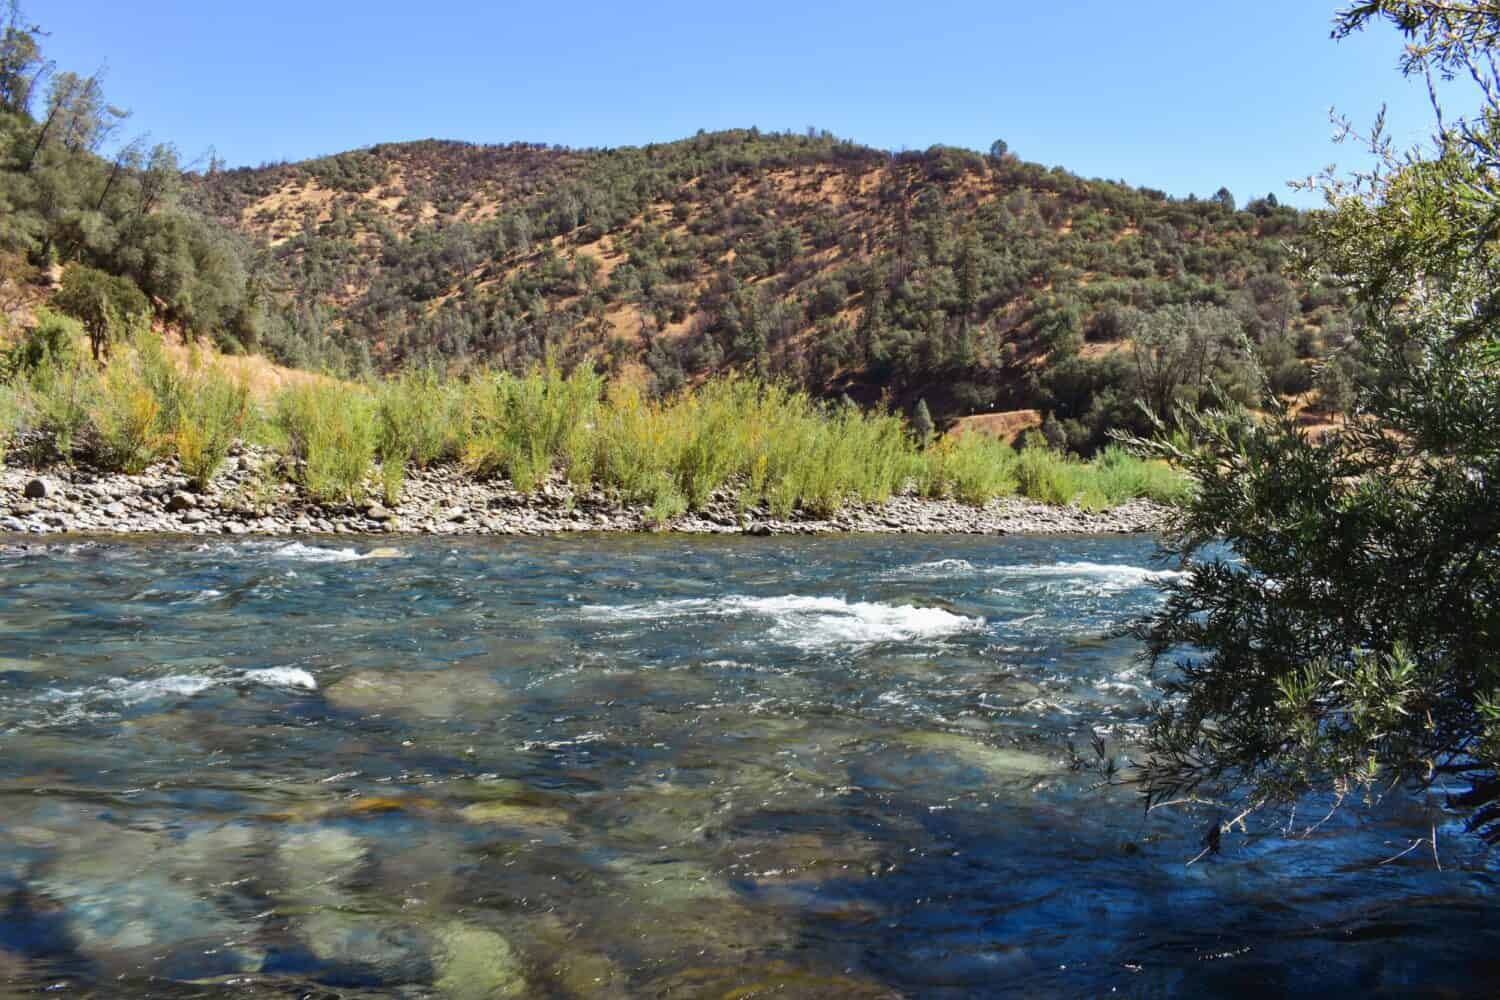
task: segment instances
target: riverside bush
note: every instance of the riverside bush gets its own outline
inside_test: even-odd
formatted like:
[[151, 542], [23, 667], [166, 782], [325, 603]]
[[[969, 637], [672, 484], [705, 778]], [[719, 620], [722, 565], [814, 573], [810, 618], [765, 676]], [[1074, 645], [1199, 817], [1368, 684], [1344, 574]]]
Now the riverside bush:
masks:
[[44, 365], [53, 364], [69, 367], [75, 366], [79, 359], [78, 345], [84, 338], [83, 326], [75, 319], [41, 306], [37, 311], [34, 325], [26, 329], [0, 362], [0, 374], [7, 378], [27, 378]]
[[195, 373], [179, 383], [182, 389], [174, 427], [173, 439], [177, 456], [194, 489], [205, 490], [236, 441], [246, 434], [253, 410], [248, 389], [244, 382], [210, 369]]
[[45, 450], [66, 459], [85, 431], [103, 465], [135, 471], [171, 446], [196, 489], [206, 487], [237, 438], [255, 440], [288, 455], [290, 474], [316, 502], [336, 503], [359, 499], [377, 458], [384, 501], [397, 505], [408, 469], [454, 460], [473, 475], [506, 477], [521, 492], [538, 491], [553, 474], [562, 473], [576, 489], [603, 488], [629, 503], [645, 505], [657, 523], [730, 497], [742, 511], [761, 504], [779, 518], [800, 510], [824, 517], [855, 501], [879, 503], [902, 491], [978, 505], [1016, 493], [1044, 502], [1104, 508], [1138, 496], [1169, 502], [1184, 495], [1187, 481], [1163, 464], [1143, 461], [1118, 448], [1107, 448], [1091, 463], [1035, 444], [1020, 450], [982, 433], [935, 439], [922, 446], [898, 414], [824, 402], [785, 385], [732, 376], [653, 400], [631, 383], [610, 383], [590, 369], [537, 368], [524, 375], [480, 370], [461, 380], [445, 380], [431, 370], [365, 386], [320, 380], [280, 389], [262, 417], [246, 386], [213, 369], [174, 366], [155, 337], [142, 337], [100, 372], [85, 362], [62, 365], [45, 349], [42, 364], [16, 385], [21, 424]]
[[100, 380], [96, 372], [85, 369], [76, 358], [66, 359], [49, 358], [32, 372], [22, 385], [20, 395], [23, 426], [34, 433], [28, 458], [35, 465], [52, 458], [69, 461], [87, 425]]
[[7, 385], [0, 384], [0, 469], [4, 469], [7, 455], [14, 435], [21, 422], [21, 404], [16, 391]]
[[375, 450], [380, 464], [383, 497], [388, 505], [398, 504], [408, 462], [422, 469], [436, 461], [457, 457], [459, 446], [457, 394], [453, 385], [442, 382], [432, 369], [423, 369], [405, 373], [395, 379], [379, 384], [375, 390]]
[[1122, 447], [1113, 445], [1106, 448], [1090, 463], [1089, 468], [1106, 506], [1112, 506], [1129, 499], [1145, 498], [1164, 503], [1171, 503], [1184, 499], [1188, 493], [1189, 481], [1162, 462], [1144, 460]]
[[119, 358], [105, 369], [86, 412], [95, 440], [95, 461], [103, 469], [137, 475], [164, 453], [168, 440], [161, 423], [162, 407], [157, 395], [144, 376], [139, 357], [133, 353]]
[[998, 497], [1014, 494], [1019, 484], [1016, 472], [1017, 454], [1008, 444], [990, 436], [970, 433], [941, 439], [923, 451], [916, 465], [915, 480], [919, 494], [934, 498], [950, 496], [965, 503], [980, 505]]
[[591, 439], [594, 420], [605, 385], [602, 375], [581, 369], [566, 378], [553, 366], [517, 376], [504, 372], [482, 374], [469, 380], [465, 386], [463, 408], [463, 461], [473, 472], [483, 475], [503, 474], [522, 492], [533, 492], [541, 486], [554, 467], [563, 469], [576, 484], [588, 483], [592, 473]]
[[298, 476], [304, 489], [316, 502], [327, 503], [354, 500], [360, 496], [373, 459], [376, 435], [373, 404], [368, 395], [360, 389], [333, 382], [309, 382], [284, 390], [276, 399], [275, 423], [286, 439], [288, 452], [298, 465]]

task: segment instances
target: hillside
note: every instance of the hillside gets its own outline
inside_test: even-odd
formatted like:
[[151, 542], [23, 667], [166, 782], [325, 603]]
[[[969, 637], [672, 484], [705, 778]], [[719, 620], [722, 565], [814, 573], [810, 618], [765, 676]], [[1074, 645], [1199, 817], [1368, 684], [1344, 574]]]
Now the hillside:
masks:
[[1299, 231], [1303, 215], [1266, 198], [1234, 211], [1230, 194], [1189, 201], [1028, 163], [998, 148], [989, 156], [950, 147], [895, 155], [822, 135], [765, 134], [752, 129], [706, 134], [671, 144], [606, 150], [570, 150], [521, 144], [485, 146], [433, 141], [379, 146], [303, 163], [225, 171], [194, 179], [189, 199], [263, 248], [274, 294], [286, 305], [248, 346], [305, 367], [389, 370], [416, 363], [453, 368], [480, 361], [519, 370], [550, 356], [565, 367], [587, 361], [618, 373], [644, 374], [661, 391], [731, 368], [788, 378], [821, 394], [911, 406], [924, 397], [938, 419], [980, 411], [1038, 408], [1078, 447], [1097, 444], [1105, 428], [1132, 420], [1134, 397], [1191, 402], [1212, 379], [1249, 398], [1258, 393], [1237, 342], [1247, 333], [1280, 392], [1305, 392], [1312, 378], [1308, 361], [1339, 343], [1346, 324], [1335, 292], [1295, 285], [1283, 275], [1284, 243]]
[[1186, 200], [1022, 161], [997, 141], [988, 156], [947, 146], [897, 155], [829, 136], [734, 130], [638, 148], [575, 150], [516, 143], [497, 147], [433, 141], [378, 146], [296, 164], [185, 173], [172, 146], [119, 137], [124, 114], [108, 104], [98, 80], [52, 69], [41, 53], [39, 29], [13, 27], [0, 49], [0, 314], [13, 329], [74, 274], [73, 314], [88, 323], [86, 300], [107, 301], [119, 327], [134, 312], [232, 353], [261, 353], [292, 367], [358, 376], [429, 366], [454, 373], [485, 365], [521, 372], [549, 360], [567, 371], [585, 364], [665, 394], [730, 370], [788, 381], [820, 397], [888, 404], [915, 417], [921, 403], [941, 428], [966, 415], [1036, 411], [1050, 442], [1092, 452], [1113, 428], [1142, 427], [1137, 399], [1163, 413], [1200, 402], [1214, 385], [1254, 407], [1266, 404], [1268, 391], [1337, 411], [1358, 368], [1340, 293], [1298, 283], [1283, 272], [1288, 246], [1306, 219], [1268, 196], [1237, 209], [1230, 192]]

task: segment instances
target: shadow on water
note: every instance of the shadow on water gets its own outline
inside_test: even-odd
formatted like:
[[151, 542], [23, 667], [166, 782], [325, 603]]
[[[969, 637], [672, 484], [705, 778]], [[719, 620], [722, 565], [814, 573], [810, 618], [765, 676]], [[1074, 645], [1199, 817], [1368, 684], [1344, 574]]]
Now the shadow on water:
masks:
[[1123, 762], [1153, 691], [1116, 628], [1158, 600], [1152, 584], [1172, 577], [1146, 538], [735, 540], [611, 538], [494, 543], [406, 542], [393, 553], [332, 543], [166, 542], [52, 546], [0, 556], [8, 585], [0, 591], [0, 979], [16, 989], [94, 996], [806, 996], [1174, 995], [1339, 992], [1484, 994], [1500, 972], [1490, 860], [1448, 829], [1441, 872], [1419, 850], [1380, 865], [1430, 828], [1430, 805], [1398, 797], [1285, 832], [1263, 822], [1190, 867], [1207, 815], [1190, 809], [1144, 815], [1135, 796], [1070, 768], [1068, 747], [1102, 731]]

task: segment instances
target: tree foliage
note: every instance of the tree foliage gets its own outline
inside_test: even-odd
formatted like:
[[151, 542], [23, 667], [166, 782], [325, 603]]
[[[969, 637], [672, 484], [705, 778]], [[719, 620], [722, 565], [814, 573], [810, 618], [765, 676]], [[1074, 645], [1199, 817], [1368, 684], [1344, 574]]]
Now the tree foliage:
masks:
[[[1251, 804], [1289, 801], [1313, 790], [1376, 792], [1399, 785], [1445, 788], [1474, 831], [1500, 842], [1500, 530], [1500, 243], [1500, 81], [1493, 58], [1500, 33], [1500, 5], [1490, 0], [1384, 2], [1361, 3], [1338, 14], [1336, 35], [1347, 35], [1381, 19], [1395, 25], [1409, 41], [1402, 63], [1405, 72], [1467, 79], [1478, 85], [1479, 110], [1459, 120], [1440, 114], [1431, 147], [1398, 154], [1378, 129], [1369, 139], [1380, 166], [1360, 176], [1323, 179], [1327, 206], [1300, 244], [1308, 271], [1351, 291], [1365, 318], [1355, 336], [1365, 367], [1347, 387], [1354, 407], [1346, 426], [1315, 441], [1287, 412], [1259, 422], [1231, 405], [1189, 419], [1191, 443], [1158, 438], [1149, 449], [1183, 463], [1198, 480], [1196, 497], [1184, 510], [1176, 548], [1201, 560], [1142, 633], [1170, 692], [1151, 730], [1146, 786], [1153, 801], [1197, 787], [1246, 787]], [[1232, 556], [1215, 555], [1215, 539], [1227, 544]]]
[[183, 174], [174, 148], [163, 143], [147, 149], [143, 140], [119, 142], [119, 131], [128, 114], [107, 102], [101, 78], [54, 70], [41, 51], [42, 33], [13, 1], [0, 8], [0, 243], [0, 274], [27, 273], [27, 280], [45, 280], [55, 265], [80, 266], [127, 281], [146, 295], [154, 313], [193, 337], [210, 337], [229, 349], [254, 345], [266, 311], [247, 241], [183, 203]]
[[103, 360], [108, 354], [110, 344], [125, 337], [148, 320], [151, 312], [149, 303], [143, 293], [127, 278], [110, 275], [87, 266], [75, 265], [66, 270], [61, 286], [52, 301], [54, 307], [79, 321], [87, 334], [95, 361]]

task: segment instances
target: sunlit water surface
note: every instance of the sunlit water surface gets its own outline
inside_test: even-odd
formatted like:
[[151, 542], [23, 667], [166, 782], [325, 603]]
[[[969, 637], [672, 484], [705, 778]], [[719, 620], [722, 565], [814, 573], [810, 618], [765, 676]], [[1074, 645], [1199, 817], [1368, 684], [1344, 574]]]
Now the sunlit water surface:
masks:
[[[1481, 995], [1500, 977], [1500, 928], [1489, 861], [1431, 804], [1399, 797], [1322, 819], [1323, 803], [1226, 838], [1224, 852], [1189, 865], [1212, 811], [1174, 808], [1145, 815], [1137, 795], [1069, 765], [1094, 732], [1109, 733], [1109, 753], [1126, 755], [1152, 689], [1117, 627], [1153, 607], [1172, 568], [1155, 561], [1151, 539], [673, 539], [599, 537], [519, 542], [403, 541], [384, 551], [371, 544], [171, 541], [58, 545], [0, 556], [0, 978], [10, 989], [107, 996], [335, 996], [967, 996], [1447, 990]], [[1382, 865], [1437, 823], [1440, 871], [1429, 844]]]

